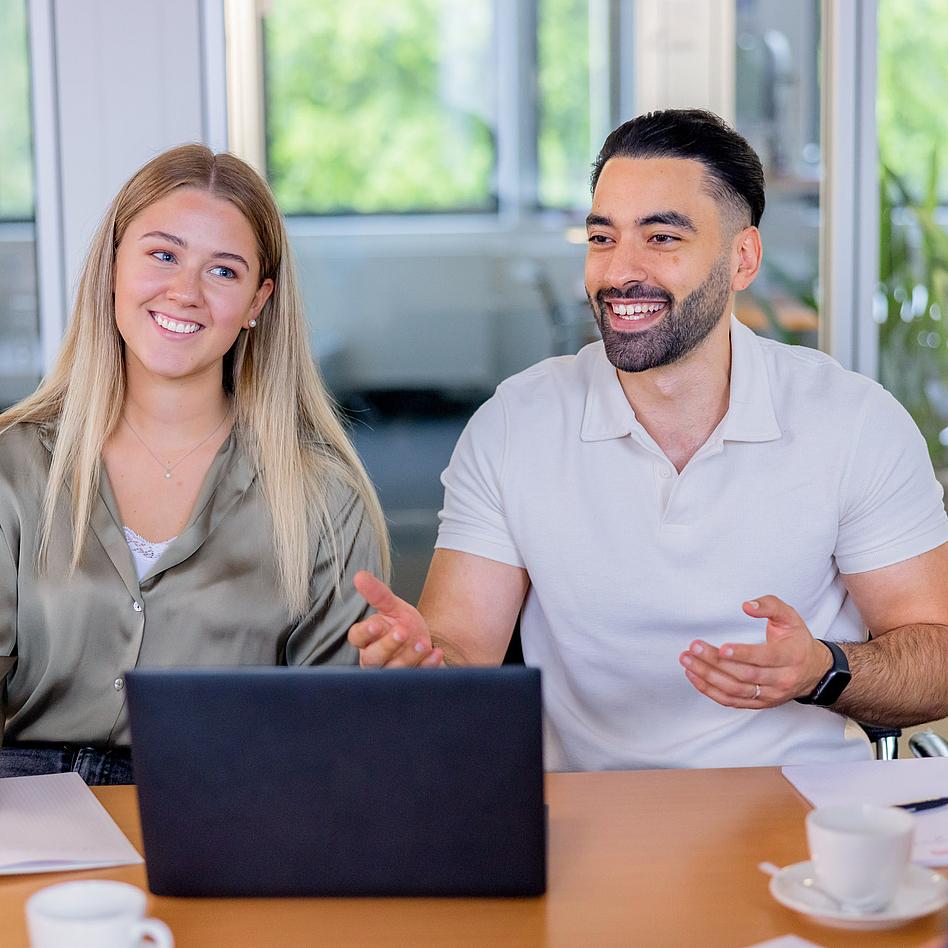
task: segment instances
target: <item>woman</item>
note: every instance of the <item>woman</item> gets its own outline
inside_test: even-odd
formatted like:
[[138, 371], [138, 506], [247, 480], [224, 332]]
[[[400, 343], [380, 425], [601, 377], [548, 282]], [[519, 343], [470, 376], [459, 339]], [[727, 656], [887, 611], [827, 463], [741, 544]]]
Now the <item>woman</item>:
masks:
[[162, 153], [136, 173], [115, 198], [91, 245], [62, 353], [52, 373], [32, 396], [0, 415], [0, 656], [17, 656], [3, 692], [5, 727], [0, 776], [78, 770], [89, 783], [131, 782], [123, 672], [133, 666], [348, 663], [358, 659], [345, 634], [367, 609], [350, 582], [357, 569], [388, 569], [386, 529], [375, 493], [329, 402], [310, 357], [305, 324], [282, 219], [266, 184], [240, 159], [191, 144]]

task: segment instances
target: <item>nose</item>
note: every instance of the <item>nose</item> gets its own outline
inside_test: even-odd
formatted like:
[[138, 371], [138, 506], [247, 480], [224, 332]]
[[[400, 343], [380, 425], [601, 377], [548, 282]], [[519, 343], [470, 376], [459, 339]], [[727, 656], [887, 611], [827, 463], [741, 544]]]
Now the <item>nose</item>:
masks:
[[198, 305], [202, 299], [202, 290], [199, 272], [182, 266], [174, 275], [166, 291], [168, 298], [184, 306], [191, 306]]
[[605, 283], [618, 289], [622, 289], [632, 284], [648, 282], [648, 273], [643, 263], [640, 250], [633, 241], [619, 241], [609, 255], [603, 278]]

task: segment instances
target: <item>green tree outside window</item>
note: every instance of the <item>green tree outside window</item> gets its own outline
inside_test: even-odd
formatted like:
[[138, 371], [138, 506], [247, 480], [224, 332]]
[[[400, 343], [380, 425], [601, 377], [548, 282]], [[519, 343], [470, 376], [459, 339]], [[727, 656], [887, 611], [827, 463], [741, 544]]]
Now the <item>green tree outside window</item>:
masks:
[[281, 207], [288, 214], [373, 213], [491, 210], [496, 206], [494, 125], [495, 91], [488, 63], [493, 53], [491, 0], [349, 0], [345, 3], [313, 3], [309, 0], [274, 0], [265, 24], [268, 152], [268, 172]]

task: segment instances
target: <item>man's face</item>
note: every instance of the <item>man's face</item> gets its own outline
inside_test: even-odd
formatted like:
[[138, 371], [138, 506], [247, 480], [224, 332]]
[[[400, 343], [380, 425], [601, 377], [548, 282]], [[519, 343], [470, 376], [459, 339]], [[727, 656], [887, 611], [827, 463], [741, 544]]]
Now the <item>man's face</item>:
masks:
[[606, 353], [611, 363], [622, 371], [639, 372], [676, 362], [698, 347], [727, 312], [733, 274], [730, 248], [722, 236], [722, 208], [704, 188], [706, 171], [698, 161], [674, 158], [613, 158], [606, 162], [596, 186], [591, 212], [587, 219], [588, 243], [585, 271], [586, 291], [604, 341]]

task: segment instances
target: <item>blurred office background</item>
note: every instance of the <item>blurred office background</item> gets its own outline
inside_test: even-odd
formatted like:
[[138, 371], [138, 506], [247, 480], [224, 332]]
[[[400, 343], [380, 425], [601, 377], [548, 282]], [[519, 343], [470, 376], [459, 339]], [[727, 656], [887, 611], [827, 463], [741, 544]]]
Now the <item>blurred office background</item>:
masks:
[[851, 368], [882, 379], [917, 418], [940, 472], [948, 470], [948, 338], [943, 321], [948, 293], [948, 170], [938, 148], [948, 140], [948, 0], [368, 0], [2, 0], [0, 14], [0, 400], [5, 406], [29, 392], [55, 357], [84, 248], [107, 202], [133, 169], [166, 146], [191, 139], [239, 152], [268, 175], [287, 218], [311, 320], [313, 348], [379, 491], [393, 532], [395, 590], [413, 600], [421, 589], [442, 496], [438, 476], [467, 417], [502, 378], [544, 357], [573, 351], [596, 336], [581, 289], [589, 164], [609, 129], [643, 109], [671, 106], [707, 106], [734, 122], [760, 152], [768, 175], [764, 273], [737, 304], [738, 315], [760, 333], [825, 349]]

